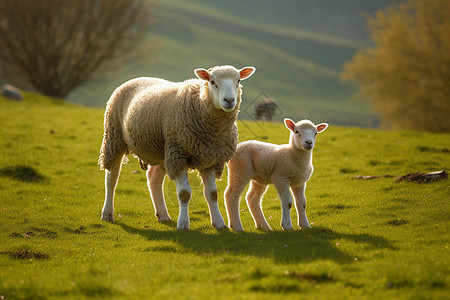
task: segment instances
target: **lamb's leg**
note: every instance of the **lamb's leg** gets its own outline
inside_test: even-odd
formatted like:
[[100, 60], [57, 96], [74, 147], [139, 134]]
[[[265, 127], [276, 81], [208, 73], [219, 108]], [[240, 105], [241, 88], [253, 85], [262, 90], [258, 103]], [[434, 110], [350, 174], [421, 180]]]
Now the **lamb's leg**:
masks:
[[179, 214], [177, 224], [177, 230], [189, 230], [189, 216], [188, 207], [192, 192], [192, 190], [188, 178], [187, 169], [183, 169], [175, 178], [176, 187], [177, 191], [177, 195], [179, 202], [179, 209], [180, 207]]
[[211, 219], [212, 226], [219, 230], [227, 228], [227, 227], [219, 210], [217, 199], [217, 189], [215, 181], [215, 171], [201, 171], [200, 173], [202, 178], [203, 184], [203, 192], [204, 196], [207, 201], [209, 208]]
[[102, 215], [101, 219], [105, 221], [113, 223], [114, 221], [114, 198], [115, 190], [118, 180], [121, 169], [123, 155], [114, 161], [110, 169], [105, 169], [105, 200], [102, 211]]
[[165, 171], [159, 166], [149, 166], [146, 174], [147, 176], [147, 183], [155, 211], [155, 215], [157, 216], [159, 222], [167, 222], [171, 221], [171, 219], [168, 212], [163, 193], [163, 186], [165, 175]]
[[266, 231], [270, 231], [272, 230], [263, 214], [261, 204], [261, 200], [262, 196], [265, 192], [268, 186], [266, 185], [262, 185], [253, 180], [252, 180], [248, 191], [246, 195], [246, 200], [252, 216], [254, 220], [256, 228], [261, 229]]
[[232, 230], [239, 231], [243, 231], [242, 223], [241, 223], [239, 207], [240, 201], [240, 197], [244, 190], [247, 184], [250, 179], [243, 178], [239, 178], [239, 176], [230, 176], [232, 173], [231, 164], [228, 167], [229, 176], [228, 177], [228, 184], [224, 194], [225, 201], [228, 220], [228, 225]]
[[291, 187], [291, 189], [294, 195], [295, 199], [295, 205], [297, 212], [298, 219], [298, 223], [299, 227], [303, 229], [306, 228], [311, 228], [311, 227], [307, 218], [306, 213], [306, 198], [305, 196], [306, 184], [305, 182], [302, 186], [296, 187]]
[[281, 202], [282, 217], [281, 221], [281, 225], [284, 230], [292, 230], [293, 228], [290, 213], [292, 207], [293, 201], [291, 193], [290, 194], [289, 184], [283, 182], [279, 182], [275, 183], [274, 181], [274, 185], [276, 189]]

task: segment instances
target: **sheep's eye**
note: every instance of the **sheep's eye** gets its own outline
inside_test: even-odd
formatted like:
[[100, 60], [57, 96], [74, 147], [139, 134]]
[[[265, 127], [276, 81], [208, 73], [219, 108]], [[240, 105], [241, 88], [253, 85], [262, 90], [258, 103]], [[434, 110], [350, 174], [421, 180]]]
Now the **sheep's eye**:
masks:
[[212, 86], [216, 86], [214, 87], [218, 88], [218, 86], [216, 82], [212, 80], [210, 82]]
[[317, 131], [315, 134], [316, 137], [317, 133]]
[[298, 130], [297, 131], [296, 129], [295, 134], [301, 135], [300, 134]]
[[240, 79], [237, 81], [237, 85], [239, 85], [241, 80]]

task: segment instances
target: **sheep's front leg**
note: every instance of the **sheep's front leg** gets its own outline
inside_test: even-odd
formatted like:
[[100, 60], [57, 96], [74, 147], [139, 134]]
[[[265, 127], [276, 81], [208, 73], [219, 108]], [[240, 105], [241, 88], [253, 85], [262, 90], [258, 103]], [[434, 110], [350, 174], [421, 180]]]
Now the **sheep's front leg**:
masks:
[[111, 168], [105, 170], [105, 199], [102, 211], [101, 219], [105, 221], [113, 223], [114, 221], [114, 196], [116, 187], [121, 169], [122, 157], [115, 160]]
[[212, 226], [219, 230], [227, 228], [227, 227], [219, 210], [217, 198], [217, 189], [215, 179], [215, 171], [201, 171], [200, 174], [202, 178], [203, 184], [203, 193], [208, 205], [210, 213]]
[[293, 201], [290, 191], [289, 186], [289, 184], [283, 183], [274, 183], [274, 185], [276, 189], [281, 202], [282, 217], [281, 221], [281, 225], [284, 230], [293, 230], [292, 221], [291, 222], [290, 212], [292, 207]]
[[302, 186], [296, 187], [291, 187], [291, 189], [294, 195], [295, 199], [295, 205], [297, 212], [298, 219], [298, 223], [299, 227], [303, 229], [306, 228], [311, 228], [311, 227], [307, 218], [306, 213], [306, 198], [305, 196], [306, 184], [305, 182]]
[[179, 214], [177, 224], [177, 230], [189, 230], [189, 214], [188, 207], [192, 192], [192, 190], [189, 182], [187, 173], [187, 169], [183, 169], [175, 178], [176, 187], [178, 200], [179, 200], [179, 209], [180, 207]]
[[165, 171], [159, 166], [149, 166], [146, 174], [147, 176], [147, 183], [155, 211], [155, 215], [157, 216], [159, 222], [167, 222], [171, 221], [171, 219], [168, 212], [163, 193], [163, 186], [165, 175]]

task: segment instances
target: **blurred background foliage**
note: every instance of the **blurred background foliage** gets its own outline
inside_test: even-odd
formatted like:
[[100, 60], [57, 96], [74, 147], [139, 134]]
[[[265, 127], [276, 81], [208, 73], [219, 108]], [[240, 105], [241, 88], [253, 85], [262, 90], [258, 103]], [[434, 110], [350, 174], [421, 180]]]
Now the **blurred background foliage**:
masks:
[[358, 81], [360, 97], [368, 98], [375, 109], [382, 117], [383, 125], [388, 128], [420, 130], [439, 132], [450, 132], [450, 0], [409, 0], [408, 2], [390, 6], [386, 11], [378, 11], [374, 17], [368, 17], [368, 23], [370, 30], [370, 35], [376, 47], [362, 50], [356, 54], [352, 61], [345, 65], [343, 79]]
[[252, 65], [257, 67], [257, 73], [246, 85], [240, 119], [255, 119], [257, 105], [268, 100], [273, 101], [278, 109], [273, 115], [273, 121], [279, 121], [286, 117], [297, 119], [308, 118], [316, 122], [326, 122], [336, 125], [422, 130], [439, 132], [450, 130], [449, 112], [450, 42], [450, 2], [443, 0], [427, 1], [423, 0], [395, 1], [350, 0], [346, 1], [323, 0], [311, 1], [284, 0], [280, 3], [269, 0], [228, 1], [184, 0], [153, 1], [149, 0], [95, 0], [64, 1], [54, 0], [1, 0], [0, 5], [0, 83], [8, 83], [89, 106], [103, 107], [114, 89], [125, 81], [138, 76], [153, 76], [178, 81], [193, 77], [192, 69], [222, 64], [231, 64], [237, 67]]

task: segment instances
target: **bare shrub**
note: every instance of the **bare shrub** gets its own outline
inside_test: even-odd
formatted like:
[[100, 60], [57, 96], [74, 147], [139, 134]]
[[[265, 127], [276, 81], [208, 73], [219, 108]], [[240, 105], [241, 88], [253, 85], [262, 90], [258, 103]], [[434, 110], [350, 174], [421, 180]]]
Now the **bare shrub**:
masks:
[[46, 95], [64, 98], [74, 89], [93, 77], [98, 76], [104, 72], [116, 69], [126, 60], [136, 56], [136, 44], [152, 23], [151, 18], [152, 7], [142, 0], [78, 0], [74, 1], [52, 0], [1, 0], [0, 5], [0, 71], [3, 77], [11, 83], [21, 86], [29, 86]]

